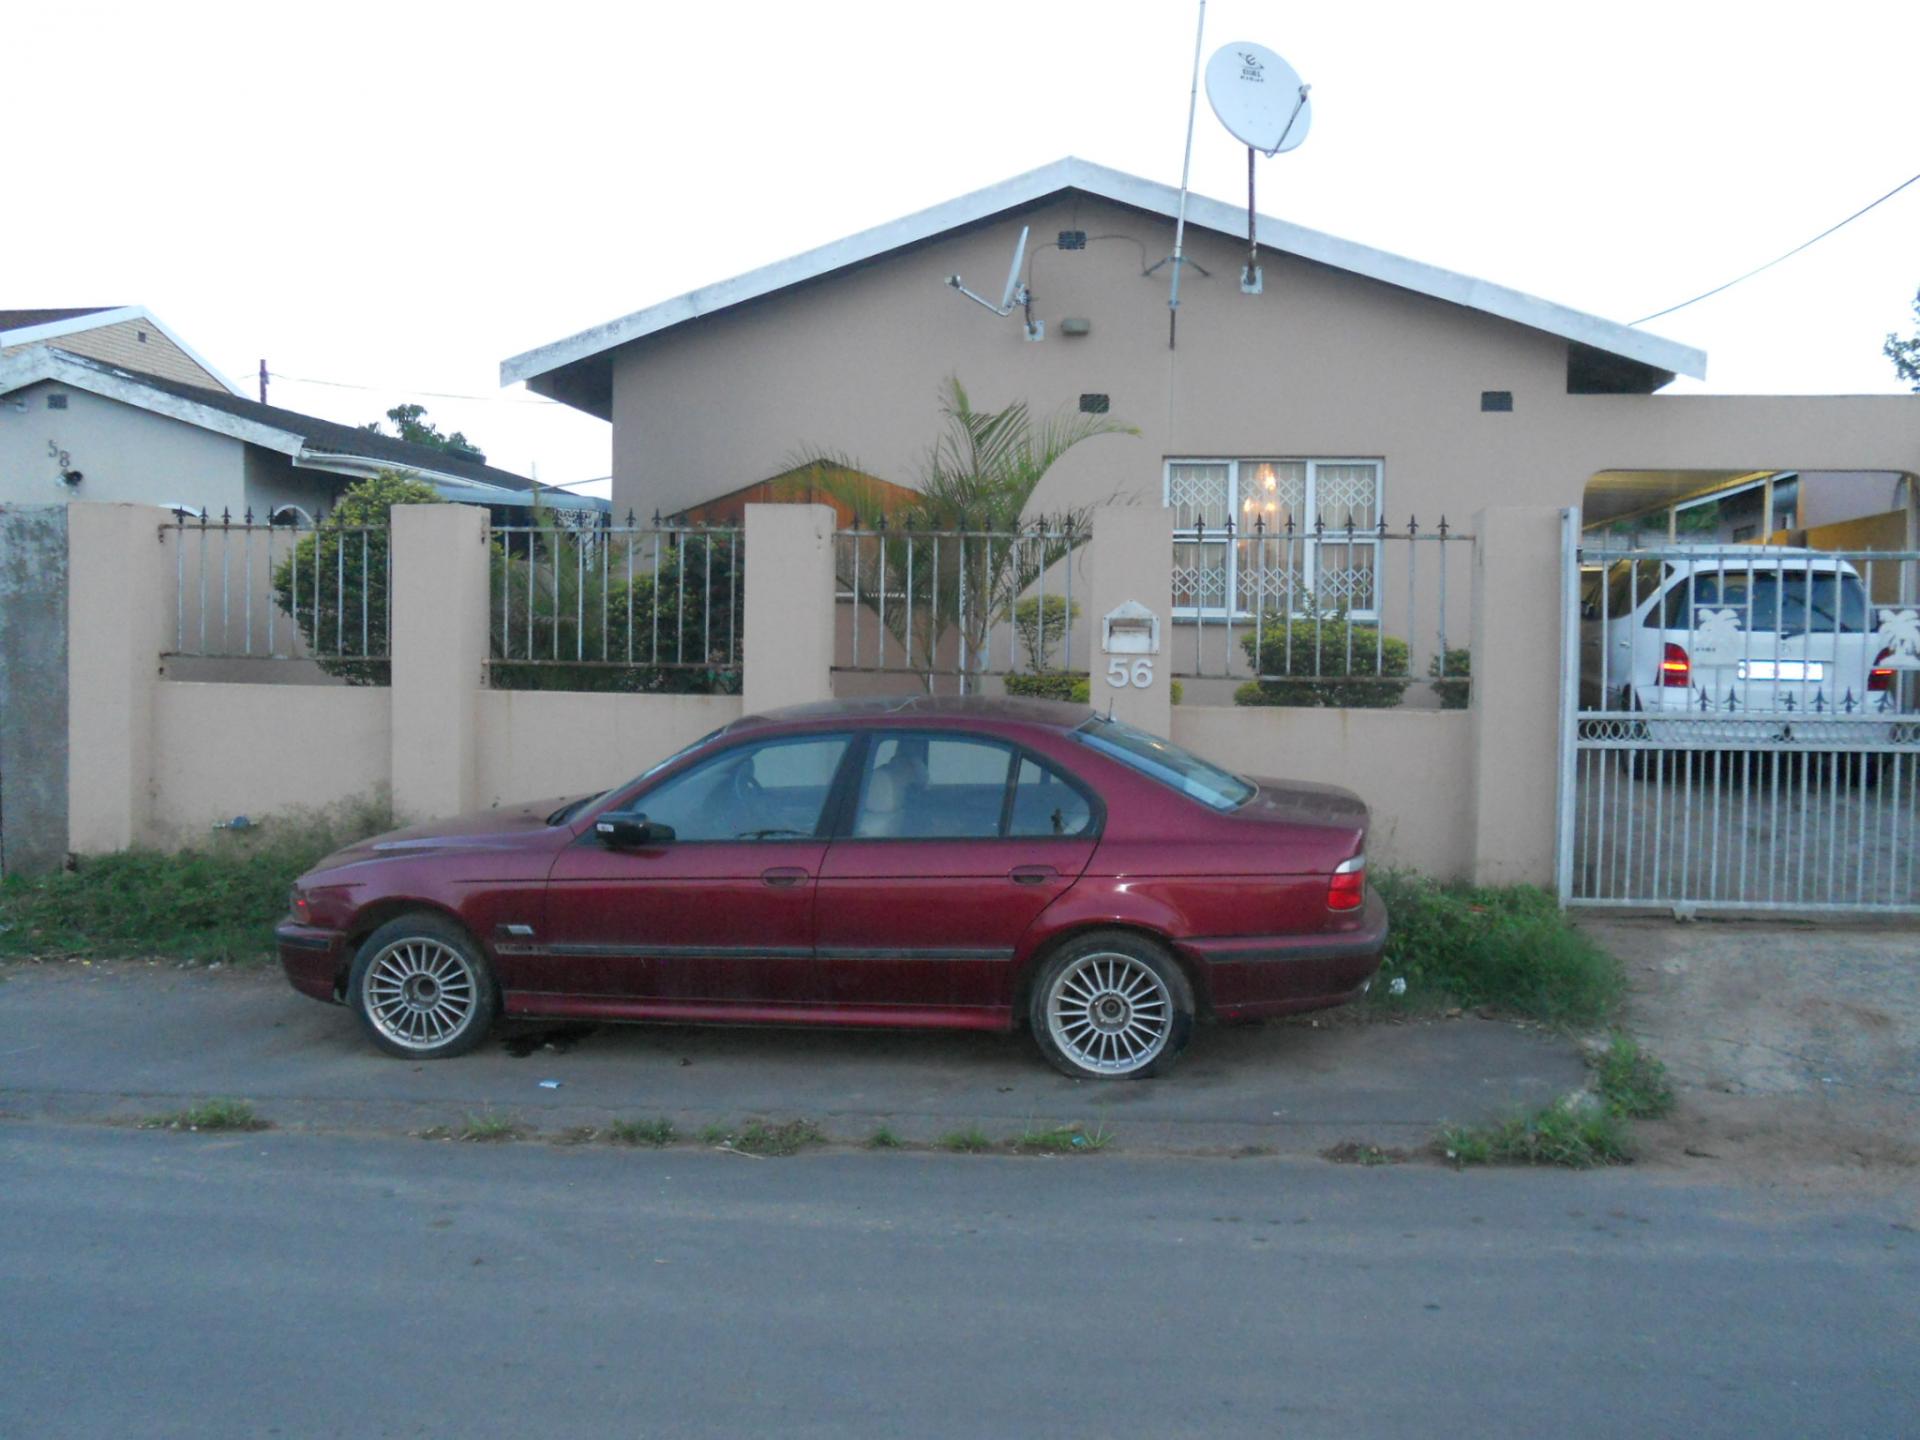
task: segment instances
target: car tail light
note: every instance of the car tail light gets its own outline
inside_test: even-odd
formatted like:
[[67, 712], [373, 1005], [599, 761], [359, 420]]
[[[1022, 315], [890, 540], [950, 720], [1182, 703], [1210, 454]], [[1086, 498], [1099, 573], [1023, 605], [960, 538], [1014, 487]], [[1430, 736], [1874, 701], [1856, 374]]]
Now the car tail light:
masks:
[[1366, 885], [1366, 861], [1364, 856], [1354, 856], [1337, 866], [1330, 878], [1327, 902], [1329, 910], [1339, 912], [1357, 910], [1364, 904]]
[[1876, 656], [1868, 678], [1867, 689], [1870, 693], [1879, 693], [1888, 692], [1892, 686], [1894, 671], [1883, 663], [1893, 657], [1893, 649], [1889, 647], [1884, 649]]
[[291, 894], [289, 902], [289, 909], [294, 918], [302, 924], [311, 923], [311, 908], [309, 900], [303, 895], [296, 891]]
[[1660, 667], [1660, 683], [1663, 687], [1680, 688], [1691, 688], [1691, 666], [1690, 659], [1685, 649], [1676, 643], [1668, 642], [1664, 648], [1664, 654]]

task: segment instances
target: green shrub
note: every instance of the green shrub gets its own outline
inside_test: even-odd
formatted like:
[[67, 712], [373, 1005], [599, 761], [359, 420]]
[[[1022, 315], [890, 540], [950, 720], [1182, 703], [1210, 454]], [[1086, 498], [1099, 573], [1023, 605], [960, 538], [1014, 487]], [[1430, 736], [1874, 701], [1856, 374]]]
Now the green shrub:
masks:
[[1644, 1051], [1630, 1036], [1616, 1031], [1611, 1037], [1609, 1046], [1596, 1063], [1596, 1087], [1610, 1109], [1622, 1116], [1639, 1119], [1659, 1118], [1670, 1112], [1676, 1099], [1664, 1065], [1660, 1060]]
[[1449, 648], [1444, 653], [1444, 679], [1442, 675], [1441, 656], [1430, 658], [1428, 669], [1433, 688], [1443, 709], [1462, 709], [1468, 706], [1470, 687], [1470, 651], [1465, 648]]
[[1258, 706], [1389, 708], [1399, 704], [1409, 680], [1407, 642], [1381, 633], [1378, 626], [1349, 620], [1343, 613], [1289, 619], [1270, 611], [1241, 640], [1248, 662], [1269, 678], [1245, 683], [1235, 691], [1235, 705]]
[[1013, 609], [1013, 622], [1025, 648], [1030, 669], [1037, 673], [1052, 669], [1052, 655], [1055, 644], [1065, 636], [1068, 628], [1080, 615], [1080, 605], [1062, 595], [1051, 594], [1043, 597], [1037, 595], [1018, 600]]
[[1560, 1103], [1488, 1126], [1443, 1128], [1433, 1144], [1437, 1153], [1457, 1166], [1493, 1164], [1554, 1165], [1580, 1169], [1623, 1163], [1632, 1157], [1621, 1118], [1608, 1108]]
[[[1389, 1009], [1429, 1009], [1440, 1005], [1489, 1006], [1514, 1014], [1558, 1024], [1591, 1025], [1610, 1018], [1625, 987], [1620, 962], [1569, 923], [1551, 893], [1529, 886], [1493, 888], [1441, 883], [1409, 873], [1387, 871], [1372, 877], [1390, 913], [1390, 932], [1382, 967], [1369, 996], [1374, 1005]], [[1395, 980], [1404, 982], [1401, 994], [1395, 994]]]
[[[1091, 687], [1089, 676], [1066, 671], [1047, 671], [1035, 673], [1010, 674], [1003, 678], [1007, 695], [1062, 701], [1079, 704], [1090, 704]], [[1172, 704], [1183, 703], [1184, 689], [1182, 682], [1176, 678], [1170, 682]]]

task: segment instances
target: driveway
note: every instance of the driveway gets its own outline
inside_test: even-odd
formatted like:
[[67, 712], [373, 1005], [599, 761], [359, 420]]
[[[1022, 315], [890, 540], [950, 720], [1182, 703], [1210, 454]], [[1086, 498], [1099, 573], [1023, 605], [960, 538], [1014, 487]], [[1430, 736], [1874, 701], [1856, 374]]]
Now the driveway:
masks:
[[1584, 1083], [1585, 1069], [1572, 1043], [1547, 1032], [1469, 1017], [1404, 1024], [1365, 1024], [1337, 1018], [1203, 1032], [1169, 1078], [1141, 1083], [1079, 1082], [1047, 1069], [1024, 1036], [555, 1025], [505, 1027], [480, 1052], [448, 1062], [414, 1063], [378, 1055], [346, 1011], [295, 995], [276, 972], [180, 970], [163, 965], [60, 964], [9, 966], [0, 985], [0, 1111], [27, 1116], [97, 1120], [145, 1116], [216, 1095], [245, 1097], [280, 1126], [398, 1133], [461, 1123], [476, 1110], [506, 1113], [543, 1132], [625, 1118], [669, 1116], [684, 1132], [753, 1115], [812, 1118], [834, 1138], [859, 1142], [882, 1124], [910, 1142], [977, 1127], [995, 1141], [1052, 1124], [1104, 1126], [1125, 1151], [1312, 1153], [1345, 1140], [1402, 1147], [1422, 1146], [1441, 1123], [1474, 1123], [1543, 1104]]

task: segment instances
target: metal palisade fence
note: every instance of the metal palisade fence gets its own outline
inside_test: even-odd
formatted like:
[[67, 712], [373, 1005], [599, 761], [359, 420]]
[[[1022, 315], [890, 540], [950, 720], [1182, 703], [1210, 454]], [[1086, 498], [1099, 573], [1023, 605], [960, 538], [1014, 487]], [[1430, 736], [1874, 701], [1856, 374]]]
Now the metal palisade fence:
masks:
[[737, 693], [743, 665], [745, 543], [742, 528], [661, 522], [610, 525], [576, 522], [577, 512], [547, 512], [547, 518], [525, 525], [493, 527], [490, 533], [490, 682], [496, 688], [681, 693]]
[[1590, 536], [1583, 545], [1570, 542], [1561, 770], [1560, 889], [1571, 904], [1664, 908], [1889, 912], [1920, 908], [1920, 552], [1841, 552], [1746, 544], [1677, 544], [1638, 549]]
[[237, 520], [227, 511], [219, 517], [177, 509], [161, 530], [161, 539], [172, 551], [175, 585], [173, 657], [314, 661], [328, 673], [353, 683], [387, 683], [392, 558], [387, 525], [341, 524], [322, 515], [271, 523], [257, 521], [250, 508]]
[[1470, 595], [1473, 537], [1441, 520], [1430, 528], [1411, 518], [1404, 528], [1356, 524], [1350, 513], [1344, 523], [1268, 524], [1262, 516], [1247, 524], [1197, 525], [1175, 531], [1172, 566], [1175, 673], [1187, 679], [1240, 679], [1248, 702], [1318, 706], [1393, 706], [1416, 680], [1430, 681], [1446, 707], [1464, 706], [1471, 677], [1463, 608]]
[[966, 690], [983, 678], [1025, 671], [1072, 672], [1074, 665], [1074, 621], [1079, 612], [1070, 555], [1090, 537], [1086, 524], [1069, 517], [1039, 521], [1019, 530], [931, 530], [888, 527], [883, 519], [871, 527], [840, 530], [835, 537], [835, 562], [839, 600], [834, 667], [836, 671], [911, 674], [928, 683], [945, 676]]

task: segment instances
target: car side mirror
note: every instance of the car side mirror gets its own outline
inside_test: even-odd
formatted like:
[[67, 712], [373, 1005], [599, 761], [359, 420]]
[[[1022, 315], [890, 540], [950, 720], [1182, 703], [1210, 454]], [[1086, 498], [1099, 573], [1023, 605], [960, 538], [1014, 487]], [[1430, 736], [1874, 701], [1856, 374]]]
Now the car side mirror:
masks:
[[608, 848], [645, 848], [670, 843], [676, 836], [671, 826], [649, 822], [643, 814], [628, 813], [601, 816], [595, 823], [595, 832], [601, 843]]

